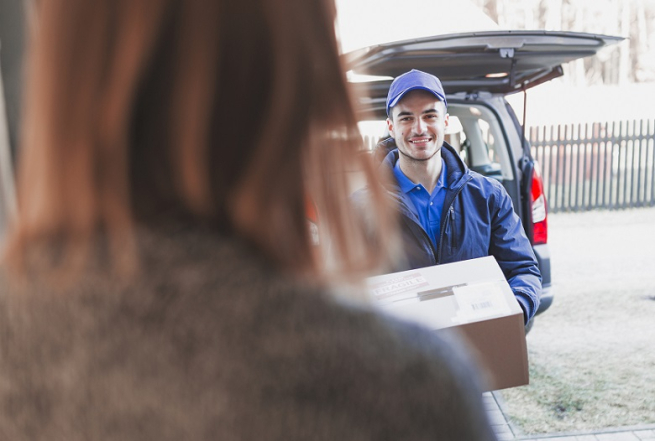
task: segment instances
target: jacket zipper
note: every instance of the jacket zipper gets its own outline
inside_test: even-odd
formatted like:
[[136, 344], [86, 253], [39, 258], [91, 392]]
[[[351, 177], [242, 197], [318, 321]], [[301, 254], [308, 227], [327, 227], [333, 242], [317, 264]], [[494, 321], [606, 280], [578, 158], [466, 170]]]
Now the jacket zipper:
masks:
[[[468, 181], [468, 179], [466, 183], [465, 181], [459, 188], [454, 195], [448, 207], [448, 215], [444, 224], [440, 231], [440, 237], [438, 245], [438, 250], [436, 256], [436, 264], [441, 264], [441, 259], [443, 247], [444, 232], [448, 223], [452, 221], [454, 224], [454, 207], [453, 205], [455, 200], [461, 192]], [[453, 239], [451, 233], [451, 242]]]
[[436, 265], [437, 263], [437, 251], [434, 246], [434, 245], [431, 240], [427, 233], [424, 231], [422, 227], [421, 228], [421, 229], [426, 239], [432, 253], [433, 260]]
[[437, 251], [434, 246], [430, 238], [421, 225], [408, 216], [405, 216], [418, 227], [418, 229], [424, 237], [425, 241], [425, 243], [427, 243], [432, 254], [433, 259], [432, 259], [435, 264], [437, 264]]
[[[454, 206], [451, 205], [449, 209], [449, 220], [451, 225], [451, 229], [454, 228], [454, 217], [455, 215], [454, 210]], [[454, 248], [454, 234], [451, 234], [449, 238], [450, 240], [450, 247], [452, 251]]]

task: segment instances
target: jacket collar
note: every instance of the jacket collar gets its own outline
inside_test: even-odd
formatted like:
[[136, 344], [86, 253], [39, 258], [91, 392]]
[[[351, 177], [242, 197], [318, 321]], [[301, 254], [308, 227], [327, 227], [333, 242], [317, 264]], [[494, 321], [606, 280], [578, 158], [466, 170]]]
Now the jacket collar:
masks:
[[[457, 190], [469, 180], [470, 175], [470, 171], [459, 156], [453, 147], [444, 141], [441, 150], [441, 155], [446, 164], [447, 174], [446, 178], [447, 186], [450, 190]], [[399, 153], [397, 147], [388, 153], [380, 165], [380, 174], [382, 177], [382, 184], [389, 190], [400, 193], [400, 189], [393, 175], [393, 169], [399, 158]]]

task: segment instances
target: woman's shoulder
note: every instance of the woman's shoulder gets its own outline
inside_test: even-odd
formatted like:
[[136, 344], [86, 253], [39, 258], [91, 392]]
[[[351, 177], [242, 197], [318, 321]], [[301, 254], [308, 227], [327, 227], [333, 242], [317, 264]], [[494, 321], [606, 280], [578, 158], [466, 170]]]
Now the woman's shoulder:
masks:
[[[256, 373], [257, 377], [283, 379], [293, 384], [290, 389], [301, 388], [304, 394], [301, 401], [289, 403], [293, 407], [300, 403], [326, 407], [339, 422], [344, 415], [375, 415], [373, 422], [367, 418], [357, 422], [351, 416], [350, 423], [367, 432], [369, 439], [423, 439], [431, 436], [441, 439], [493, 439], [480, 400], [481, 396], [479, 372], [475, 369], [463, 342], [453, 334], [436, 332], [386, 315], [366, 304], [340, 300], [324, 293], [313, 296], [297, 290], [280, 312], [281, 322], [277, 321], [261, 336], [266, 360], [253, 365], [265, 367]], [[279, 384], [272, 388], [285, 390], [285, 386]], [[335, 433], [333, 428], [323, 428], [328, 433]], [[291, 400], [302, 398], [291, 394]]]
[[[24, 416], [17, 419], [0, 418], [0, 429], [33, 430], [45, 439], [56, 430], [85, 430], [102, 438], [106, 421], [115, 421], [124, 439], [137, 439], [128, 426], [134, 415], [141, 415], [140, 430], [164, 440], [166, 431], [200, 439], [209, 427], [234, 435], [233, 439], [300, 439], [309, 433], [325, 434], [318, 438], [385, 439], [485, 439], [487, 427], [476, 383], [476, 374], [458, 343], [420, 327], [384, 315], [363, 304], [338, 299], [324, 289], [281, 276], [245, 245], [212, 236], [192, 234], [179, 237], [143, 236], [144, 274], [130, 284], [115, 280], [103, 272], [89, 272], [73, 290], [53, 295], [43, 284], [19, 296], [0, 285], [0, 374], [12, 387], [0, 394], [0, 405]], [[93, 400], [100, 400], [101, 405], [91, 406]], [[89, 426], [79, 429], [80, 420]]]

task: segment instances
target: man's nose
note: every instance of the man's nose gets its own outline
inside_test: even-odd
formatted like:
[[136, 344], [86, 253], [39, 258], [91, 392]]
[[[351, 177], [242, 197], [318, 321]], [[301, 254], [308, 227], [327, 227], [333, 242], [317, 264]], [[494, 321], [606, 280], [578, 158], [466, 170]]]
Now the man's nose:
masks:
[[424, 122], [421, 118], [417, 118], [415, 122], [414, 129], [415, 130], [417, 134], [421, 134], [425, 131], [426, 125], [425, 120]]

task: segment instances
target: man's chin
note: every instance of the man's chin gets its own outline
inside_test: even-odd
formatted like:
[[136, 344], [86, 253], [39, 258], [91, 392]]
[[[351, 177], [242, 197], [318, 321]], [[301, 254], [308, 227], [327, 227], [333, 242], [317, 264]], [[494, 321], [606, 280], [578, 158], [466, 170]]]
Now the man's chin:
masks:
[[429, 154], [427, 153], [423, 155], [411, 155], [404, 152], [399, 149], [398, 150], [400, 155], [401, 155], [405, 158], [411, 161], [418, 162], [425, 162], [429, 161], [435, 157], [440, 151], [440, 149], [437, 149]]

